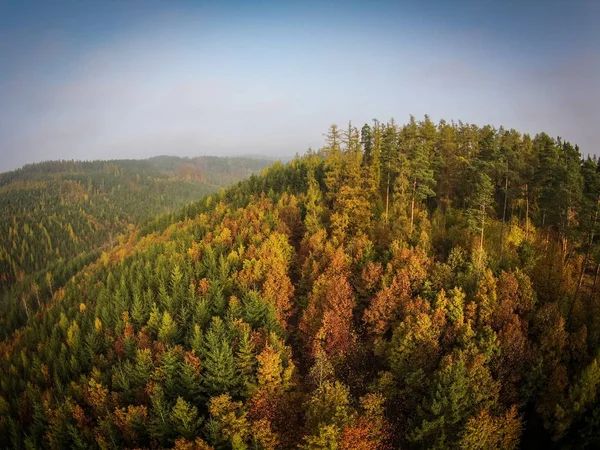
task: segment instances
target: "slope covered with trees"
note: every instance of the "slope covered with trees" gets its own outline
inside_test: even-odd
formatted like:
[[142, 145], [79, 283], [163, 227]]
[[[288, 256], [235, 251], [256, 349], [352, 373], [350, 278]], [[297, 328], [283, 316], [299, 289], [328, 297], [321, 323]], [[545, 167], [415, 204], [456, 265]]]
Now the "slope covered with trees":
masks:
[[284, 165], [279, 164], [231, 188], [131, 231], [53, 294], [50, 303], [0, 344], [0, 433], [5, 447], [98, 448], [262, 449], [515, 448], [519, 446], [594, 448], [600, 443], [600, 418], [598, 407], [600, 329], [598, 223], [600, 176], [596, 159], [582, 159], [578, 148], [542, 133], [532, 138], [515, 131], [457, 123], [433, 123], [427, 118], [400, 126], [393, 122], [329, 130], [325, 147]]
[[[86, 264], [98, 258], [102, 249], [116, 245], [118, 236], [132, 226], [139, 225], [151, 217], [172, 211], [263, 169], [271, 163], [264, 159], [201, 157], [192, 159], [162, 156], [144, 160], [102, 161], [85, 162], [75, 161], [47, 162], [29, 165], [12, 172], [0, 174], [0, 296], [0, 337], [5, 337], [17, 324], [21, 324], [30, 316], [72, 275]], [[15, 308], [15, 302], [20, 302], [23, 308]]]

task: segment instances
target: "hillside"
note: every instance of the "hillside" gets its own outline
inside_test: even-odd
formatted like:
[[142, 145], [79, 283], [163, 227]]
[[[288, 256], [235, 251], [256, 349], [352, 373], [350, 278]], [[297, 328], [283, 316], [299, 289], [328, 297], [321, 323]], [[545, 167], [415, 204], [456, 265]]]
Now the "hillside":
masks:
[[[53, 293], [50, 301], [0, 346], [0, 441], [0, 446], [19, 448], [342, 449], [439, 448], [593, 448], [600, 443], [598, 407], [600, 328], [598, 226], [600, 175], [596, 159], [583, 159], [577, 146], [542, 133], [532, 138], [516, 131], [442, 122], [435, 124], [426, 118], [400, 126], [393, 122], [342, 131], [332, 125], [323, 148], [283, 165], [278, 163], [232, 187], [130, 230]], [[34, 295], [24, 299], [24, 306], [34, 302]]]
[[[87, 162], [73, 161], [48, 162], [28, 165], [16, 171], [0, 174], [0, 295], [0, 311], [4, 312], [0, 321], [0, 338], [14, 328], [14, 323], [21, 323], [38, 308], [51, 293], [87, 263], [97, 258], [102, 248], [109, 248], [118, 242], [118, 236], [132, 226], [137, 226], [155, 216], [167, 213], [262, 170], [270, 162], [263, 159], [202, 157], [192, 159], [162, 156], [144, 160], [100, 161]], [[14, 299], [23, 295], [36, 298], [27, 312], [20, 310], [18, 316], [14, 316]]]

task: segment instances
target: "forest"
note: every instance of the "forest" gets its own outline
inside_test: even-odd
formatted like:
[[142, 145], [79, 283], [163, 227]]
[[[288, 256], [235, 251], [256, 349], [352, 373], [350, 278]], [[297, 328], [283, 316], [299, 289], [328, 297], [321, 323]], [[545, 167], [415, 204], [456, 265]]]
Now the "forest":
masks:
[[599, 368], [600, 332], [600, 168], [598, 159], [583, 154], [575, 144], [541, 133], [532, 137], [515, 130], [411, 117], [406, 124], [374, 121], [361, 127], [331, 125], [322, 148], [265, 169], [257, 162], [230, 161], [233, 176], [216, 178], [233, 185], [217, 192], [210, 170], [201, 172], [206, 185], [191, 186], [198, 173], [192, 165], [173, 164], [160, 170], [130, 164], [62, 162], [31, 166], [0, 176], [0, 267], [5, 295], [0, 348], [0, 442], [2, 448], [261, 450], [288, 449], [319, 450], [594, 448], [600, 446]]
[[272, 162], [263, 159], [203, 157], [187, 158], [161, 156], [143, 160], [92, 161], [51, 161], [28, 165], [15, 171], [0, 174], [0, 339], [7, 337], [12, 330], [26, 322], [53, 293], [55, 287], [60, 287], [73, 275], [87, 264], [98, 258], [103, 248], [110, 248], [118, 243], [119, 236], [132, 227], [145, 223], [157, 216], [179, 209], [182, 205], [219, 190], [264, 168]]

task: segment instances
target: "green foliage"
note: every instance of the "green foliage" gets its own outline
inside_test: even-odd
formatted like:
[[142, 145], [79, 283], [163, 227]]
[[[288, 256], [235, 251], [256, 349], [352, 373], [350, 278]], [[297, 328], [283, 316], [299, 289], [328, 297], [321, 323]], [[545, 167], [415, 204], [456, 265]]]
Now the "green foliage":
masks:
[[0, 323], [0, 447], [262, 449], [515, 448], [535, 440], [557, 446], [594, 448], [600, 440], [598, 409], [600, 322], [598, 222], [600, 179], [597, 159], [581, 160], [578, 147], [543, 134], [531, 138], [512, 130], [460, 123], [434, 123], [427, 117], [400, 125], [393, 122], [329, 130], [325, 146], [285, 165], [278, 163], [217, 194], [216, 188], [262, 168], [264, 163], [249, 160], [160, 158], [142, 162], [45, 163], [0, 176], [0, 266], [2, 295]]
[[236, 369], [235, 360], [233, 352], [225, 326], [220, 318], [214, 317], [210, 327], [205, 336], [202, 354], [204, 358], [203, 391], [210, 396], [216, 396], [225, 393], [237, 393], [239, 386], [239, 378]]
[[101, 256], [103, 263], [107, 262], [106, 250], [123, 240], [139, 225], [148, 233], [153, 226], [152, 218], [169, 217], [164, 215], [184, 205], [263, 169], [269, 162], [257, 159], [202, 157], [191, 159], [164, 156], [140, 161], [135, 160], [82, 162], [78, 161], [60, 161], [26, 165], [20, 169], [0, 175], [0, 275], [0, 338], [5, 338], [12, 330], [25, 323], [27, 313], [16, 305], [23, 293], [36, 298], [30, 307], [30, 314], [47, 304], [56, 291], [85, 266]]
[[475, 356], [460, 353], [444, 359], [434, 377], [433, 388], [424, 400], [418, 411], [417, 426], [410, 437], [411, 441], [425, 448], [445, 448], [454, 440], [466, 423], [468, 418], [475, 414], [479, 409], [489, 409], [497, 403], [498, 386], [488, 371]]
[[162, 319], [160, 327], [158, 331], [158, 340], [165, 344], [172, 344], [177, 331], [177, 325], [168, 311], [165, 311], [162, 316]]
[[175, 427], [178, 434], [189, 440], [193, 440], [197, 435], [202, 421], [199, 417], [197, 408], [188, 404], [185, 400], [180, 397], [179, 396], [172, 410], [171, 419]]

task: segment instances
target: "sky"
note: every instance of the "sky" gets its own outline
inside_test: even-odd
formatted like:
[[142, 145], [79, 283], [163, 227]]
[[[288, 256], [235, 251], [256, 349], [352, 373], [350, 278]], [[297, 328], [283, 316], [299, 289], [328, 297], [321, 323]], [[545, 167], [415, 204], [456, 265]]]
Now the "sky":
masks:
[[345, 127], [350, 119], [358, 127], [372, 120], [406, 122], [410, 115], [501, 126], [533, 134], [544, 131], [579, 145], [583, 154], [600, 154], [600, 2], [593, 0], [549, 0], [367, 1], [176, 1], [130, 0], [78, 1], [0, 1], [0, 172], [41, 160], [140, 158], [163, 154], [183, 156], [260, 154], [273, 157], [288, 157], [323, 145], [323, 134], [333, 122]]

